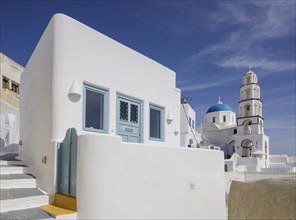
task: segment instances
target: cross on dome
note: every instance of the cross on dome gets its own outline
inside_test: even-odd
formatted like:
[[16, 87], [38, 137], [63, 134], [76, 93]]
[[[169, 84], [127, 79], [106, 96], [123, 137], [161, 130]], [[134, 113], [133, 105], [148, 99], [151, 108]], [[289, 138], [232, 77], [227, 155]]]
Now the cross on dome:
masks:
[[218, 103], [216, 104], [223, 104], [221, 101], [221, 97], [219, 95], [218, 99]]

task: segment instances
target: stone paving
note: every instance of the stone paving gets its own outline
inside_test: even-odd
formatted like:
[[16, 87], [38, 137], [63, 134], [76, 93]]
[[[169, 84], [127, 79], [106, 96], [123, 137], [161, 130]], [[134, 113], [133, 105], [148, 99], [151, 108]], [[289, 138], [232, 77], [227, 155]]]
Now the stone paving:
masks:
[[40, 208], [30, 208], [32, 209], [27, 209], [0, 213], [0, 219], [3, 220], [40, 220], [45, 220], [54, 219]]

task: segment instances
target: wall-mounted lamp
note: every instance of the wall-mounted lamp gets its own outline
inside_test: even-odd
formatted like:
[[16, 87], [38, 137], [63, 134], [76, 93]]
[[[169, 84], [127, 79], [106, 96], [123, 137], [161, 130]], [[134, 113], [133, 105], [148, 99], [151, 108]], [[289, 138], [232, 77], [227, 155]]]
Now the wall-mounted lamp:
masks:
[[176, 136], [179, 132], [179, 130], [177, 126], [175, 126], [174, 133]]
[[166, 119], [168, 124], [170, 124], [173, 120], [172, 114], [170, 110], [168, 110], [167, 117]]
[[77, 102], [79, 101], [82, 94], [81, 91], [81, 87], [77, 79], [74, 79], [72, 82], [68, 95], [68, 98], [73, 102]]

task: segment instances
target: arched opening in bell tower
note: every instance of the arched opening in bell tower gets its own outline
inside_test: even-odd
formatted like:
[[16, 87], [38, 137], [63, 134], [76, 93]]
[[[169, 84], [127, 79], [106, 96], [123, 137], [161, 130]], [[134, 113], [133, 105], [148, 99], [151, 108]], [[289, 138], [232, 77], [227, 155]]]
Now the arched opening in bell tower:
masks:
[[250, 84], [251, 82], [251, 76], [247, 76], [246, 80], [247, 78], [247, 84]]
[[247, 139], [246, 139], [241, 142], [242, 152], [242, 157], [251, 157], [251, 154], [253, 143], [251, 140]]
[[250, 120], [246, 120], [243, 122], [244, 130], [244, 134], [251, 134], [251, 127], [252, 121]]
[[248, 117], [251, 115], [251, 105], [249, 104], [247, 104], [243, 107], [245, 107], [245, 116]]

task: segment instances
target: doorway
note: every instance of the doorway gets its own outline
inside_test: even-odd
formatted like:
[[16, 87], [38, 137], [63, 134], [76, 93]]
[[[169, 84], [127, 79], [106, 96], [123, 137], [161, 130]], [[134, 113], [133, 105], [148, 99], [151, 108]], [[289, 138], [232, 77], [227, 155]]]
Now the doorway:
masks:
[[142, 106], [141, 102], [138, 101], [133, 99], [122, 96], [118, 96], [117, 99], [117, 134], [121, 136], [123, 141], [125, 142], [129, 142], [140, 143], [142, 138], [141, 137], [141, 110]]
[[60, 193], [73, 196], [76, 196], [76, 182], [77, 160], [77, 134], [75, 128], [71, 128], [67, 130], [66, 135], [63, 141], [64, 142], [59, 143], [58, 145], [58, 149], [57, 156], [58, 154], [57, 179], [57, 192]]

